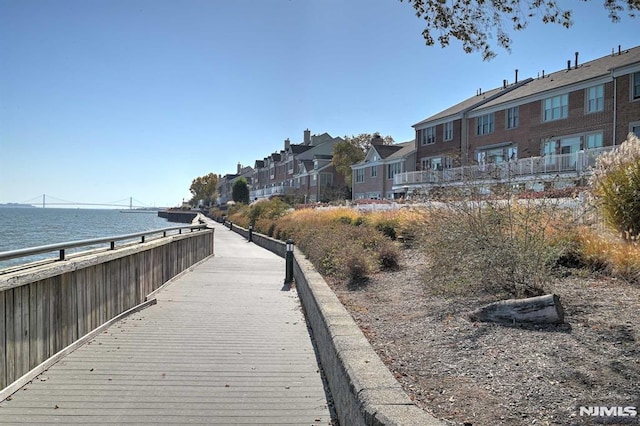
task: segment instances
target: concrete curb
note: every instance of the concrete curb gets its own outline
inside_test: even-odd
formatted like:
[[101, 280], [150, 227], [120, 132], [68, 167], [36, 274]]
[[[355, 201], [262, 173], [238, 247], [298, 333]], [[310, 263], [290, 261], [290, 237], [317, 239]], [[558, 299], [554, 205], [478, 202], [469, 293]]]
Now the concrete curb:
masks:
[[[340, 424], [378, 426], [386, 425], [427, 426], [443, 425], [440, 421], [426, 413], [412, 402], [388, 369], [377, 355], [356, 323], [323, 278], [306, 258], [302, 252], [294, 248], [294, 277], [298, 293], [316, 342], [320, 358], [335, 405]], [[253, 237], [254, 243], [284, 258], [285, 243], [254, 232]], [[233, 225], [234, 231], [248, 238], [248, 230]]]

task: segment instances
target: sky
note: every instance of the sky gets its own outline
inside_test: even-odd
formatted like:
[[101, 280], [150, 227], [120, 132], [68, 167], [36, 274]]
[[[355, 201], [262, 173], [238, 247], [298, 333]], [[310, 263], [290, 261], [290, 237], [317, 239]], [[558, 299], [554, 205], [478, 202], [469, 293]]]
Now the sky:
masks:
[[569, 29], [533, 21], [523, 32], [508, 31], [513, 41], [510, 53], [492, 43], [498, 57], [484, 62], [480, 53], [464, 54], [460, 43], [452, 42], [447, 48], [425, 46], [421, 33], [424, 27], [409, 4], [389, 0], [0, 0], [0, 203], [41, 202], [43, 193], [52, 201], [128, 204], [131, 196], [141, 206], [173, 207], [190, 198], [189, 186], [194, 178], [212, 173], [221, 174], [235, 173], [238, 163], [248, 166], [283, 148], [285, 138], [300, 144], [305, 130], [339, 136], [378, 132], [402, 143], [415, 138], [412, 125], [477, 93], [501, 86], [504, 79], [513, 82], [516, 68], [520, 79], [561, 70], [577, 51], [582, 62], [605, 56], [620, 44], [623, 49], [640, 45], [640, 19], [623, 14], [621, 22], [612, 24], [601, 1], [562, 0], [563, 7], [574, 10], [574, 25]]

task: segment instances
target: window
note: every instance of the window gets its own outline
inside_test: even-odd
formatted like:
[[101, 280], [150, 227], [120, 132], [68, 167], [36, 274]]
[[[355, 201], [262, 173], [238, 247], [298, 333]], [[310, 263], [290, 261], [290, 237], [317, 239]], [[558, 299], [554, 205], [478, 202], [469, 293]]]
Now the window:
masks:
[[507, 111], [507, 128], [510, 129], [517, 128], [519, 124], [519, 107], [515, 106], [517, 107], [508, 108]]
[[629, 126], [629, 131], [634, 133], [636, 136], [640, 137], [640, 122], [631, 122]]
[[435, 143], [435, 127], [428, 127], [428, 128], [421, 130], [422, 134], [421, 143], [422, 145], [426, 145]]
[[402, 172], [402, 163], [400, 162], [395, 162], [397, 163], [388, 164], [387, 167], [387, 174], [388, 179], [392, 179], [395, 175], [396, 174], [398, 174]]
[[418, 138], [420, 141], [421, 145], [426, 145], [435, 143], [435, 127], [430, 127], [416, 131], [418, 132]]
[[513, 145], [508, 146], [500, 147], [481, 150], [476, 152], [476, 160], [479, 165], [495, 164], [499, 164], [504, 163], [510, 161], [516, 161], [518, 158], [518, 150], [517, 146]]
[[476, 135], [483, 135], [493, 133], [494, 129], [494, 114], [492, 113], [481, 116], [477, 118], [477, 130]]
[[594, 112], [603, 111], [604, 107], [604, 85], [598, 85], [587, 89], [587, 112], [590, 113]]
[[422, 170], [431, 170], [440, 171], [444, 169], [450, 169], [452, 166], [452, 158], [445, 156], [440, 157], [435, 157], [425, 158], [421, 159]]
[[636, 72], [631, 76], [633, 76], [632, 89], [632, 99], [640, 99], [640, 72]]
[[446, 123], [445, 123], [443, 127], [443, 140], [445, 141], [449, 141], [453, 139], [453, 122], [451, 121]]
[[333, 175], [330, 173], [321, 173], [320, 176], [320, 185], [323, 186], [331, 186], [333, 182]]
[[364, 178], [365, 172], [364, 174], [364, 169], [357, 169], [355, 170], [356, 178], [356, 183], [362, 183], [364, 182]]
[[603, 135], [602, 133], [599, 133], [595, 134], [591, 134], [586, 136], [585, 141], [586, 149], [590, 149], [599, 148], [603, 146]]
[[557, 96], [550, 98], [548, 98], [543, 101], [544, 109], [544, 121], [548, 121], [560, 119], [568, 117], [568, 94]]
[[371, 166], [371, 177], [377, 177], [377, 166]]

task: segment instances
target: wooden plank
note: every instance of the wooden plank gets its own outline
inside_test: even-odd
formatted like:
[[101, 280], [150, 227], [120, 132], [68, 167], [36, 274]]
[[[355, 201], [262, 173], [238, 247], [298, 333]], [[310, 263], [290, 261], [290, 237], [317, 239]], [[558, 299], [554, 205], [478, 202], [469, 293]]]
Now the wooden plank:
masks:
[[36, 309], [37, 323], [36, 347], [37, 359], [41, 362], [49, 356], [48, 347], [48, 319], [49, 321], [48, 279], [37, 283], [36, 293], [37, 303]]
[[123, 313], [104, 324], [90, 333], [77, 340], [70, 345], [59, 351], [39, 365], [16, 379], [9, 380], [13, 383], [0, 391], [0, 401], [4, 400], [33, 379], [66, 356], [97, 336], [109, 327], [118, 321], [149, 306], [156, 304], [157, 300], [154, 299], [139, 305]]
[[60, 349], [69, 345], [72, 341], [71, 309], [71, 291], [70, 274], [66, 273], [60, 276], [61, 282], [61, 295], [60, 302], [61, 310], [60, 314], [61, 322], [61, 345]]
[[95, 279], [96, 266], [86, 269], [86, 277], [85, 284], [88, 288], [90, 296], [89, 298], [90, 314], [91, 312], [89, 325], [91, 330], [97, 328], [100, 324], [98, 321], [98, 311], [99, 299], [98, 284]]
[[115, 278], [114, 280], [112, 265], [115, 262], [110, 262], [104, 265], [104, 275], [106, 284], [107, 298], [107, 320], [113, 317], [116, 309], [117, 291], [115, 285]]
[[29, 291], [30, 289], [29, 284], [21, 287], [22, 291], [21, 296], [22, 299], [21, 304], [21, 316], [22, 314], [20, 331], [21, 351], [22, 355], [20, 361], [20, 375], [29, 370], [29, 346], [30, 342], [29, 329], [30, 322], [29, 318], [30, 314], [29, 301]]
[[107, 320], [107, 297], [105, 281], [104, 276], [104, 265], [100, 264], [101, 265], [96, 265], [95, 274], [95, 279], [97, 284], [98, 290], [98, 325], [104, 324]]
[[77, 302], [76, 306], [77, 318], [77, 322], [78, 334], [81, 336], [85, 335], [89, 330], [86, 319], [87, 314], [86, 309], [86, 289], [83, 277], [84, 271], [76, 271], [74, 274], [74, 291], [77, 295]]
[[68, 274], [70, 286], [69, 285], [70, 295], [69, 311], [70, 335], [70, 340], [66, 345], [70, 344], [78, 339], [78, 312], [77, 307], [79, 302], [78, 297], [77, 289], [80, 284], [78, 280], [79, 276], [78, 277], [77, 270]]
[[22, 300], [23, 286], [14, 289], [14, 311], [13, 309], [14, 319], [13, 323], [14, 327], [15, 355], [15, 364], [14, 366], [16, 377], [19, 377], [24, 372], [23, 365], [25, 355], [28, 357], [28, 353], [26, 354], [23, 353], [23, 326], [22, 322], [23, 318], [23, 309]]
[[42, 361], [38, 358], [38, 317], [37, 313], [38, 305], [38, 293], [37, 295], [38, 282], [29, 285], [29, 358], [29, 369], [33, 368]]
[[5, 291], [1, 291], [0, 294], [0, 389], [1, 389], [7, 386], [7, 352], [6, 329], [6, 322], [5, 315], [6, 311], [5, 302]]
[[61, 302], [62, 296], [62, 283], [61, 276], [52, 278], [49, 286], [50, 292], [50, 329], [49, 352], [51, 355], [56, 353], [63, 347], [62, 342], [62, 306]]
[[6, 371], [7, 383], [13, 382], [16, 378], [16, 349], [15, 326], [14, 324], [15, 320], [14, 295], [15, 289], [4, 291], [5, 295], [5, 307], [6, 337]]

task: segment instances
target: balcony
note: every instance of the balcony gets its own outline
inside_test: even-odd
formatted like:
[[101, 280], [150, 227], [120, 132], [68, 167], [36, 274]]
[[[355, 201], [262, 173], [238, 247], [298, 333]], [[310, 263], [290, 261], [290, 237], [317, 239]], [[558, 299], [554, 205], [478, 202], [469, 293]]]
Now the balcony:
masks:
[[504, 163], [468, 166], [441, 170], [431, 170], [401, 173], [394, 176], [393, 187], [396, 191], [409, 187], [458, 185], [464, 182], [478, 184], [487, 184], [503, 182], [524, 182], [538, 180], [551, 180], [559, 176], [564, 177], [577, 177], [586, 176], [590, 174], [598, 156], [613, 149], [615, 147], [604, 147], [574, 153], [550, 155], [541, 157], [530, 157]]

